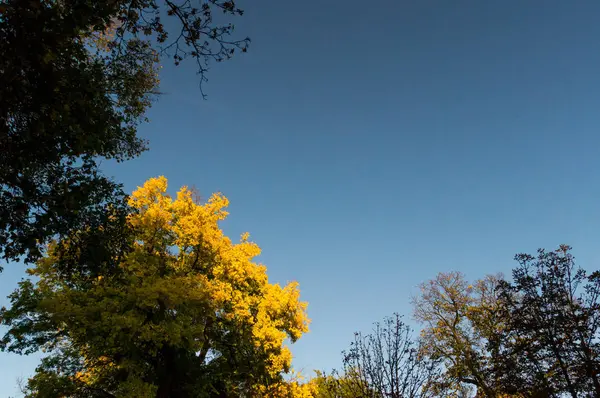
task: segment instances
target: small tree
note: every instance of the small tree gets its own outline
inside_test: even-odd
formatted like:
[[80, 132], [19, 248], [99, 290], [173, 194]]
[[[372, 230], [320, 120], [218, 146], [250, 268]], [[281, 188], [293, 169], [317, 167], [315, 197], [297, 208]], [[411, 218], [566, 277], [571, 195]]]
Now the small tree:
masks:
[[403, 322], [401, 315], [395, 314], [391, 317], [386, 317], [382, 323], [376, 323], [372, 333], [365, 335], [357, 333], [348, 351], [343, 352], [343, 370], [341, 375], [334, 374], [329, 379], [325, 379], [326, 390], [333, 392], [332, 396], [345, 398], [366, 397], [377, 398], [381, 397], [400, 398], [421, 398], [434, 396], [433, 381], [439, 374], [438, 362], [422, 354], [420, 343], [412, 337], [411, 329]]

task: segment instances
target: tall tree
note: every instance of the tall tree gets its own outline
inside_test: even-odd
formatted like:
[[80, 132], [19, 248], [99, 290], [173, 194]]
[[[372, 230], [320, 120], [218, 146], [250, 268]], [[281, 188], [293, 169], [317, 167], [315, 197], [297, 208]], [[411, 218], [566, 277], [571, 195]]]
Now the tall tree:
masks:
[[519, 392], [541, 391], [552, 397], [567, 395], [573, 397], [600, 397], [600, 273], [595, 272], [590, 275], [576, 265], [569, 246], [563, 245], [557, 250], [548, 252], [540, 249], [536, 256], [521, 254], [515, 256], [520, 265], [513, 271], [513, 282], [503, 281], [498, 288], [508, 324], [508, 337], [502, 355], [497, 357], [498, 367], [507, 375], [505, 383], [518, 387]]
[[227, 198], [215, 194], [204, 204], [195, 203], [191, 192], [185, 186], [174, 199], [166, 194], [167, 182], [163, 177], [150, 180], [131, 195], [129, 205], [136, 210], [129, 218], [134, 249], [120, 260], [117, 268], [104, 275], [92, 277], [81, 274], [66, 275], [58, 271], [54, 245], [29, 273], [37, 280], [24, 280], [11, 296], [12, 308], [0, 310], [0, 321], [8, 330], [0, 344], [3, 350], [25, 354], [44, 349], [48, 353], [27, 385], [27, 397], [197, 397], [260, 396], [276, 387], [287, 389], [300, 397], [307, 389], [303, 386], [283, 383], [282, 374], [291, 370], [291, 353], [284, 343], [287, 338], [293, 342], [309, 329], [305, 303], [299, 301], [298, 285], [294, 282], [284, 287], [268, 282], [266, 268], [252, 261], [261, 251], [244, 233], [240, 243], [234, 245], [217, 224], [226, 217]]
[[454, 390], [461, 395], [470, 387], [476, 389], [479, 396], [496, 398], [502, 391], [493, 371], [492, 358], [498, 354], [499, 338], [503, 336], [505, 325], [496, 290], [500, 276], [489, 276], [470, 285], [460, 272], [439, 273], [436, 278], [421, 285], [421, 292], [413, 300], [415, 318], [424, 325], [421, 335], [424, 343], [423, 350], [427, 355], [443, 361], [445, 370], [440, 387]]
[[[243, 14], [233, 1], [217, 0], [116, 0], [104, 1], [82, 0], [5, 0], [0, 2], [0, 255], [7, 261], [24, 257], [29, 263], [39, 258], [48, 239], [91, 228], [98, 234], [98, 227], [123, 217], [105, 218], [107, 206], [117, 207], [126, 197], [119, 185], [99, 173], [97, 160], [104, 158], [122, 161], [136, 156], [147, 147], [136, 133], [158, 85], [157, 73], [159, 60], [171, 58], [176, 64], [187, 58], [195, 59], [202, 83], [209, 60], [221, 61], [231, 57], [236, 50], [245, 51], [250, 40], [231, 40], [232, 25], [215, 23], [212, 15], [218, 10], [231, 16]], [[99, 241], [80, 237], [81, 244]]]

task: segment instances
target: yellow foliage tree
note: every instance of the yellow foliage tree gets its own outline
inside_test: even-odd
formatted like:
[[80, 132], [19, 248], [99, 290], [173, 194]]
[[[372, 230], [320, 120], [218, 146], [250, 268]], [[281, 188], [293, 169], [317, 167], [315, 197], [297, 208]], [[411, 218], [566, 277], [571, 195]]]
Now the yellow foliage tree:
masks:
[[439, 273], [434, 279], [420, 285], [421, 293], [412, 299], [415, 319], [424, 325], [421, 335], [423, 343], [422, 354], [444, 361], [445, 371], [438, 384], [449, 391], [454, 390], [454, 394], [461, 395], [467, 390], [476, 388], [478, 396], [495, 398], [500, 397], [502, 392], [496, 377], [491, 359], [494, 355], [498, 355], [498, 340], [503, 335], [504, 321], [500, 315], [500, 306], [495, 288], [502, 275], [488, 276], [471, 284], [458, 272]]
[[59, 260], [52, 245], [47, 254], [30, 272], [38, 281], [25, 280], [11, 297], [12, 307], [0, 312], [2, 323], [10, 328], [0, 346], [6, 350], [24, 353], [46, 348], [51, 353], [42, 363], [28, 385], [28, 396], [46, 397], [49, 391], [76, 397], [108, 396], [123, 397], [200, 397], [259, 396], [275, 386], [279, 392], [275, 395], [299, 397], [307, 397], [309, 386], [283, 382], [282, 374], [291, 371], [292, 355], [284, 340], [295, 341], [308, 331], [307, 304], [300, 301], [298, 283], [282, 286], [268, 282], [266, 267], [254, 261], [261, 249], [244, 233], [239, 243], [233, 243], [218, 226], [227, 217], [228, 198], [216, 193], [204, 204], [198, 203], [189, 189], [183, 186], [174, 199], [168, 195], [166, 177], [151, 178], [131, 195], [129, 202], [132, 212], [128, 220], [131, 227], [133, 247], [115, 269], [91, 279], [84, 275], [65, 277], [55, 265]]

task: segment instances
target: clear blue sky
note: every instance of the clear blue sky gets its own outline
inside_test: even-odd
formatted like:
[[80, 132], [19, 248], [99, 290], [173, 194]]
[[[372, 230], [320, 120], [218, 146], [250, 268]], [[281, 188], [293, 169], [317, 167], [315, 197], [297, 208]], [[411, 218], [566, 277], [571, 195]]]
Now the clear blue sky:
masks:
[[[204, 196], [220, 190], [231, 199], [230, 218], [222, 226], [234, 238], [247, 229], [263, 249], [262, 259], [273, 281], [299, 280], [313, 323], [310, 332], [294, 346], [296, 368], [312, 369], [339, 366], [341, 350], [347, 347], [354, 330], [367, 330], [373, 322], [396, 311], [410, 315], [409, 297], [417, 285], [440, 271], [459, 270], [474, 278], [501, 271], [509, 274], [514, 254], [569, 242], [583, 267], [597, 268], [600, 185], [600, 2], [595, 0], [561, 1], [396, 1], [318, 0], [292, 1], [238, 1], [247, 12], [237, 23], [237, 31], [254, 39], [248, 54], [212, 68], [205, 88], [209, 101], [201, 100], [192, 64], [176, 69], [166, 65], [162, 77], [163, 95], [150, 112], [151, 122], [140, 130], [151, 142], [151, 151], [134, 161], [105, 168], [131, 190], [151, 176], [168, 176], [172, 192], [184, 184], [196, 186]], [[0, 354], [0, 396], [8, 395], [16, 377], [30, 372], [36, 360]], [[21, 274], [22, 266], [9, 266], [0, 277], [0, 293], [5, 297]]]

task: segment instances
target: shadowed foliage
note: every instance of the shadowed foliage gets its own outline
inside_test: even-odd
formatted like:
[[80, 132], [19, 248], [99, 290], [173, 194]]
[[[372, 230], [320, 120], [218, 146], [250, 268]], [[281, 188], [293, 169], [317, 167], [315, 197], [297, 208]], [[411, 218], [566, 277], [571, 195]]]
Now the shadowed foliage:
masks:
[[525, 395], [531, 391], [544, 392], [547, 396], [594, 397], [600, 396], [600, 276], [597, 271], [589, 275], [582, 268], [578, 268], [568, 246], [564, 245], [554, 251], [539, 250], [536, 256], [521, 253], [515, 257], [520, 266], [513, 270], [513, 281], [500, 283], [499, 290], [504, 312], [503, 317], [508, 321], [507, 337], [501, 353], [495, 357], [498, 374], [502, 375], [505, 386]]
[[[0, 253], [5, 260], [25, 259], [28, 263], [38, 259], [49, 239], [122, 219], [105, 217], [106, 209], [120, 207], [126, 197], [120, 186], [99, 172], [98, 163], [101, 159], [127, 160], [146, 150], [146, 143], [137, 136], [137, 128], [157, 91], [159, 61], [169, 59], [178, 64], [186, 58], [194, 59], [198, 68], [200, 82], [205, 81], [208, 62], [229, 59], [236, 50], [246, 51], [250, 39], [229, 40], [234, 26], [214, 22], [213, 14], [218, 11], [230, 16], [241, 15], [242, 11], [232, 1], [148, 0], [7, 0], [0, 2]], [[82, 238], [82, 244], [95, 241]]]

